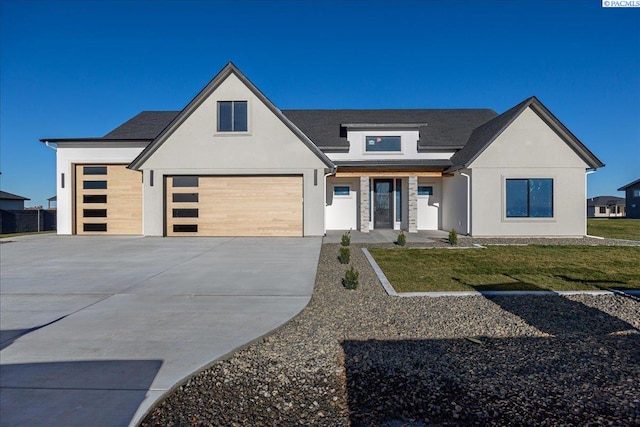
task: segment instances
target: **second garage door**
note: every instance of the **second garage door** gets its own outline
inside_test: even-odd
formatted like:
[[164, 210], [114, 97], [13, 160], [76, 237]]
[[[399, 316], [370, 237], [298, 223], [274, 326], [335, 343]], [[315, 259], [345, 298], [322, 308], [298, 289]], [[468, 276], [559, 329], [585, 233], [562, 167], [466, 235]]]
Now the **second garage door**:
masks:
[[166, 235], [171, 236], [185, 236], [189, 235], [208, 236], [303, 236], [303, 209], [302, 176], [171, 176], [166, 179], [167, 198], [166, 203]]

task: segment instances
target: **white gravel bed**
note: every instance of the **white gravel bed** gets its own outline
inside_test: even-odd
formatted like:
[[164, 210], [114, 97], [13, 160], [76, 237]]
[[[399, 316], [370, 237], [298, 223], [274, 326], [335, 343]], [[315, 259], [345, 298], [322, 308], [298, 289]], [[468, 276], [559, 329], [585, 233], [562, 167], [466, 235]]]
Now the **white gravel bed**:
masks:
[[340, 284], [346, 267], [337, 262], [339, 244], [323, 245], [314, 295], [310, 304], [301, 314], [272, 335], [195, 375], [162, 402], [145, 420], [142, 426], [212, 425], [219, 426], [280, 426], [299, 425], [332, 426], [520, 425], [640, 425], [640, 299], [627, 296], [580, 296], [397, 298], [387, 296], [359, 247], [352, 245], [352, 264], [360, 273], [360, 288], [350, 292]]

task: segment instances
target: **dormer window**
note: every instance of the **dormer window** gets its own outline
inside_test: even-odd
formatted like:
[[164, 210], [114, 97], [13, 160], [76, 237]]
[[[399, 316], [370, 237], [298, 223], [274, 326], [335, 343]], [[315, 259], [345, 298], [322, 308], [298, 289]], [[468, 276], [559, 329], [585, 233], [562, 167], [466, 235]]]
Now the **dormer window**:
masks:
[[248, 129], [247, 101], [218, 101], [218, 115], [217, 130], [220, 132], [246, 132]]
[[365, 141], [365, 150], [368, 152], [401, 152], [401, 136], [366, 136]]

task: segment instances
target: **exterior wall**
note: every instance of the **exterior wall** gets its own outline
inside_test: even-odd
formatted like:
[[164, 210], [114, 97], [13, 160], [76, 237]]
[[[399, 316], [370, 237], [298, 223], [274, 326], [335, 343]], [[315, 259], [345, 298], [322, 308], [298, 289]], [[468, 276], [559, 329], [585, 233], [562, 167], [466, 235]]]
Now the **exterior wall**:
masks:
[[[74, 164], [88, 163], [105, 164], [129, 163], [144, 149], [144, 144], [136, 143], [128, 144], [124, 143], [116, 147], [96, 147], [96, 142], [89, 142], [85, 144], [79, 143], [58, 143], [56, 159], [57, 165], [56, 169], [57, 205], [57, 233], [65, 235], [72, 234], [73, 206], [72, 202], [74, 181], [72, 170]], [[62, 185], [61, 174], [64, 174], [64, 189]]]
[[[473, 171], [472, 190], [472, 236], [583, 236], [586, 232], [586, 218], [585, 213], [586, 199], [585, 170], [588, 166], [533, 110], [527, 109], [470, 165]], [[505, 180], [511, 178], [553, 178], [553, 218], [506, 218], [506, 209]]]
[[441, 216], [441, 202], [442, 198], [441, 191], [440, 179], [418, 178], [418, 186], [433, 186], [433, 194], [429, 196], [425, 196], [417, 195], [417, 230], [437, 230], [441, 228], [442, 221]]
[[[417, 147], [419, 136], [418, 130], [389, 130], [374, 129], [370, 130], [348, 130], [347, 135], [347, 139], [350, 145], [348, 153], [326, 153], [331, 160], [350, 160], [359, 161], [368, 160], [372, 161], [385, 159], [389, 160], [412, 159], [449, 159], [456, 151], [448, 151], [419, 153]], [[365, 136], [401, 136], [401, 152], [366, 152]]]
[[0, 200], [0, 209], [3, 210], [24, 210], [24, 200], [2, 199], [4, 200]]
[[[358, 178], [349, 179], [341, 178], [327, 178], [325, 219], [327, 230], [350, 230], [348, 229], [358, 230], [360, 205], [360, 183]], [[350, 196], [334, 196], [333, 192], [334, 186], [343, 186], [346, 185], [350, 186]]]
[[[145, 175], [144, 196], [144, 235], [164, 235], [163, 206], [164, 200], [163, 175], [231, 175], [290, 174], [303, 175], [304, 213], [304, 235], [324, 235], [324, 174], [325, 164], [265, 105], [232, 73], [213, 93], [209, 95], [148, 159], [142, 167]], [[217, 101], [244, 100], [248, 101], [248, 132], [217, 133]], [[151, 186], [147, 176], [154, 170], [154, 186]]]
[[626, 189], [626, 217], [631, 218], [640, 219], [640, 183]]
[[[467, 221], [467, 178], [458, 172], [453, 177], [443, 177], [442, 182], [442, 229], [448, 231], [455, 229], [460, 234], [468, 234], [469, 232]], [[469, 181], [471, 178], [471, 171], [467, 169], [460, 171], [470, 176]]]

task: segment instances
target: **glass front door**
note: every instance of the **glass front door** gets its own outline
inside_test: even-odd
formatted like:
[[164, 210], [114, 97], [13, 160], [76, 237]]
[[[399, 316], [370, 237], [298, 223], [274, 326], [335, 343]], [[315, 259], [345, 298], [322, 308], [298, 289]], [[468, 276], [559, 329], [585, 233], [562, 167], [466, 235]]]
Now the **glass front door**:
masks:
[[393, 180], [389, 179], [376, 179], [374, 182], [374, 229], [385, 228], [393, 228]]

